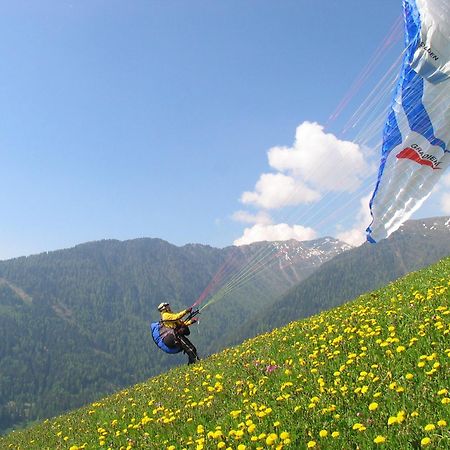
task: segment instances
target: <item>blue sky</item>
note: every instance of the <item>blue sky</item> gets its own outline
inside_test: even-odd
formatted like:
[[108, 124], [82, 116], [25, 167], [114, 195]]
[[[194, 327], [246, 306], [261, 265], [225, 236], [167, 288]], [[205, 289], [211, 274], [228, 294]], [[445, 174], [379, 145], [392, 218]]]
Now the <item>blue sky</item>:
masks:
[[[0, 74], [0, 174], [3, 212], [0, 227], [0, 259], [70, 247], [82, 242], [113, 238], [159, 237], [177, 245], [196, 242], [220, 247], [261, 238], [340, 236], [365, 222], [359, 211], [363, 193], [331, 183], [336, 177], [333, 168], [316, 174], [330, 183], [321, 187], [320, 198], [313, 198], [319, 189], [318, 180], [306, 180], [302, 199], [296, 197], [299, 186], [290, 192], [285, 175], [287, 149], [297, 148], [295, 135], [354, 150], [354, 170], [373, 177], [379, 149], [374, 146], [381, 134], [381, 122], [370, 114], [388, 106], [392, 85], [386, 80], [376, 105], [367, 103], [361, 114], [366, 122], [355, 125], [353, 115], [394, 65], [403, 47], [398, 25], [401, 13], [401, 0], [347, 0], [219, 1], [211, 0], [119, 1], [111, 0], [67, 1], [17, 1], [0, 3], [0, 53], [3, 59]], [[438, 191], [420, 211], [419, 217], [445, 214]], [[310, 175], [318, 163], [311, 161]], [[383, 46], [387, 36], [393, 38]]]

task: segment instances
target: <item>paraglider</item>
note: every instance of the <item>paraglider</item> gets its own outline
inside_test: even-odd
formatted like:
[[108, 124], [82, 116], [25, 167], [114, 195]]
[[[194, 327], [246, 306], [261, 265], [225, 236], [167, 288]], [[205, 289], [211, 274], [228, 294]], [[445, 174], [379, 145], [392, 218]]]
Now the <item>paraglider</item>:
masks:
[[427, 199], [436, 183], [450, 164], [450, 4], [448, 0], [404, 0], [405, 34], [405, 53], [397, 87], [384, 129], [381, 160], [376, 186], [370, 202], [370, 208], [373, 221], [367, 229], [367, 240], [373, 243], [385, 238], [400, 227], [423, 203]]
[[173, 313], [168, 302], [163, 302], [158, 306], [158, 310], [161, 314], [161, 320], [158, 322], [151, 323], [151, 329], [152, 337], [156, 345], [162, 350], [167, 353], [174, 354], [182, 351], [188, 355], [188, 364], [192, 364], [199, 360], [196, 348], [187, 337], [190, 333], [189, 326], [197, 322], [196, 316], [200, 312], [197, 310], [193, 312], [192, 307], [177, 313]]

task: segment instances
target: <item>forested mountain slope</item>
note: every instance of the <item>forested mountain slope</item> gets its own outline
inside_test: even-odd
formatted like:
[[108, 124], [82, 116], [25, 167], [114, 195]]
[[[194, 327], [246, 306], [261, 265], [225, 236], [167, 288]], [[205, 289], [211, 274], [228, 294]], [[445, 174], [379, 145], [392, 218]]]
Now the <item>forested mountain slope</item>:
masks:
[[365, 449], [416, 450], [420, 448], [450, 449], [449, 406], [450, 350], [448, 344], [450, 329], [450, 258], [445, 258], [437, 264], [416, 272], [336, 308], [274, 330], [216, 354], [191, 366], [181, 366], [67, 414], [0, 438], [0, 448], [12, 450], [99, 449], [205, 450], [220, 449], [250, 450]]
[[[281, 293], [310, 274], [325, 261], [348, 248], [344, 243], [329, 238], [306, 242], [259, 243], [247, 246], [219, 249], [197, 244], [177, 247], [159, 239], [139, 239], [123, 242], [111, 240], [78, 245], [74, 248], [0, 262], [0, 431], [22, 421], [50, 416], [85, 403], [121, 387], [135, 383], [165, 370], [172, 365], [186, 362], [184, 355], [170, 356], [158, 350], [150, 338], [149, 323], [159, 317], [155, 305], [168, 299], [175, 309], [183, 309], [192, 304], [221, 269], [224, 275], [218, 280], [223, 283], [246, 267], [258, 268], [240, 289], [234, 289], [218, 303], [205, 310], [204, 319], [193, 333], [193, 339], [202, 356], [223, 347], [223, 334], [259, 310]], [[263, 255], [266, 261], [261, 268], [255, 264]]]
[[341, 304], [358, 295], [377, 288], [410, 272], [427, 266], [450, 254], [450, 217], [445, 217], [409, 221], [400, 229], [388, 238], [376, 244], [367, 243], [337, 256], [323, 265], [310, 276], [253, 317], [238, 331], [234, 330], [225, 341], [230, 345], [298, 319], [306, 317]]

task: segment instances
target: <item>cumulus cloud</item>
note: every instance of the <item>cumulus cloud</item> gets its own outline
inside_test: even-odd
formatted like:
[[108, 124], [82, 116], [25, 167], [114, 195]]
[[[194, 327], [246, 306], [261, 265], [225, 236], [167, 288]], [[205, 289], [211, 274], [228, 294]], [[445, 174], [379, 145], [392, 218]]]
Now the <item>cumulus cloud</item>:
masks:
[[235, 221], [239, 222], [255, 224], [262, 224], [267, 225], [272, 223], [272, 220], [268, 213], [261, 211], [255, 214], [252, 214], [246, 211], [239, 210], [235, 212], [232, 217]]
[[292, 147], [273, 147], [268, 152], [269, 165], [278, 172], [266, 173], [261, 175], [253, 191], [243, 192], [240, 201], [245, 204], [251, 204], [266, 209], [280, 208], [319, 201], [324, 191], [339, 191], [352, 192], [357, 189], [369, 170], [361, 148], [355, 143], [338, 139], [333, 134], [325, 133], [323, 127], [317, 123], [305, 122], [297, 127], [295, 139]]
[[332, 134], [324, 132], [324, 128], [317, 123], [305, 122], [297, 127], [295, 141], [292, 147], [273, 147], [268, 151], [269, 165], [280, 172], [286, 172], [297, 178], [301, 179], [314, 189], [319, 190], [352, 192], [359, 186], [361, 181], [367, 174], [369, 167], [365, 160], [361, 147], [353, 142], [340, 140]]
[[366, 241], [366, 235], [365, 231], [368, 225], [371, 223], [372, 219], [370, 214], [369, 203], [372, 194], [371, 194], [360, 199], [360, 208], [356, 216], [355, 222], [351, 229], [343, 231], [337, 234], [337, 238], [353, 246], [358, 246], [362, 244]]
[[[324, 132], [324, 126], [311, 122], [304, 122], [297, 127], [293, 146], [279, 146], [271, 148], [268, 152], [268, 161], [273, 173], [263, 173], [259, 178], [253, 190], [244, 192], [240, 198], [241, 203], [255, 207], [261, 211], [253, 214], [243, 211], [236, 212], [233, 216], [234, 220], [254, 225], [245, 229], [242, 236], [233, 243], [237, 246], [265, 240], [286, 240], [290, 239], [309, 240], [317, 237], [316, 231], [312, 228], [284, 223], [274, 224], [266, 212], [273, 209], [317, 202], [328, 192], [354, 192], [373, 169], [366, 161], [362, 148], [353, 142], [341, 140], [332, 134]], [[354, 226], [350, 229], [340, 233], [340, 238], [352, 245], [358, 245], [365, 241], [365, 229], [370, 222], [368, 207], [368, 199], [364, 199], [364, 208], [359, 213]]]
[[320, 194], [309, 188], [302, 182], [292, 177], [280, 173], [274, 174], [262, 174], [255, 187], [254, 192], [244, 192], [241, 197], [241, 202], [245, 204], [252, 204], [267, 209], [272, 209], [316, 201], [320, 198]]
[[315, 239], [317, 235], [316, 231], [311, 228], [298, 225], [291, 226], [285, 223], [271, 225], [257, 224], [250, 228], [246, 228], [242, 237], [234, 241], [234, 245], [240, 246], [262, 241], [280, 241], [294, 239], [301, 241]]

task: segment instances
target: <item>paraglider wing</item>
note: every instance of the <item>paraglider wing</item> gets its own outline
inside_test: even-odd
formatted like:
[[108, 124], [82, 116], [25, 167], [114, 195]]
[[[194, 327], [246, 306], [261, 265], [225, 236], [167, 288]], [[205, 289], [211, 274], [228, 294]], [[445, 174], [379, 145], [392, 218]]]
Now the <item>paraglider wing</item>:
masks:
[[450, 0], [404, 0], [405, 32], [405, 54], [397, 87], [384, 129], [381, 161], [376, 185], [370, 204], [373, 221], [367, 229], [367, 239], [371, 242], [376, 242], [390, 235], [420, 207], [430, 194], [433, 187], [450, 164]]

